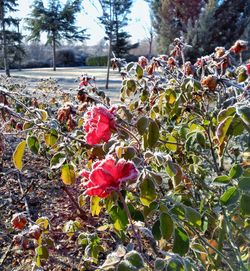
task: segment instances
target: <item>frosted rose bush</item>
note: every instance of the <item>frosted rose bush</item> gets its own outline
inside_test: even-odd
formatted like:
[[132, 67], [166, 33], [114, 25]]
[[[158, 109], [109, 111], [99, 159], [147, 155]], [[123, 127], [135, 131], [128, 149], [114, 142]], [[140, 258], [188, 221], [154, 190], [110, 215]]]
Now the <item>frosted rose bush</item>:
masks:
[[[76, 98], [74, 94], [62, 97], [52, 109], [44, 102], [28, 103], [25, 96], [17, 106], [16, 92], [0, 89], [0, 97], [3, 102], [0, 108], [5, 127], [15, 134], [20, 132], [20, 138], [13, 154], [13, 164], [20, 175], [27, 164], [23, 162], [27, 153], [35, 159], [40, 156], [50, 163], [45, 165], [50, 177], [49, 186], [54, 185], [64, 193], [63, 200], [71, 204], [72, 211], [68, 217], [63, 207], [58, 217], [65, 220], [58, 228], [64, 241], [74, 246], [74, 253], [78, 254], [75, 260], [81, 270], [135, 271], [162, 270], [249, 270], [248, 253], [248, 238], [250, 211], [249, 181], [250, 99], [249, 64], [246, 57], [248, 43], [238, 40], [231, 48], [217, 47], [212, 54], [199, 57], [195, 64], [185, 59], [185, 52], [188, 46], [180, 39], [175, 39], [170, 54], [148, 59], [143, 55], [137, 62], [128, 63], [123, 67], [120, 94], [121, 104], [113, 106], [104, 91], [98, 90], [89, 75], [82, 77]], [[17, 234], [13, 242], [24, 250], [33, 249], [34, 259], [34, 270], [45, 269], [50, 260], [50, 255], [56, 256], [59, 241], [54, 232], [54, 225], [40, 210], [41, 216], [36, 220], [21, 212], [8, 221], [11, 235]], [[4, 147], [4, 138], [0, 134], [0, 154]], [[16, 130], [17, 122], [22, 129]], [[114, 63], [120, 62], [115, 58]]]

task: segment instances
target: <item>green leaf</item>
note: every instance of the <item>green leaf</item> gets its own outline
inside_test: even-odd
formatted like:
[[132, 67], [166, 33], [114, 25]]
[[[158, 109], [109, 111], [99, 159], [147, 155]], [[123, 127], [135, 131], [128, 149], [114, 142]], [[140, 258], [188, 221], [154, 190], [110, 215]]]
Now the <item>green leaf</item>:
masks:
[[176, 168], [175, 169], [175, 164], [173, 163], [171, 159], [167, 159], [166, 166], [166, 171], [171, 178], [175, 176], [176, 176], [177, 172], [178, 172]]
[[154, 270], [156, 271], [160, 271], [164, 270], [165, 267], [167, 263], [166, 261], [160, 258], [157, 258], [155, 261], [154, 266]]
[[19, 143], [16, 148], [14, 152], [12, 157], [14, 165], [17, 169], [21, 171], [23, 166], [23, 161], [22, 161], [26, 145], [26, 141], [23, 141]]
[[185, 271], [189, 269], [185, 269], [182, 262], [178, 259], [176, 258], [172, 258], [169, 262], [167, 266], [166, 271]]
[[213, 182], [214, 183], [219, 184], [223, 184], [221, 185], [225, 184], [225, 185], [229, 183], [231, 181], [231, 177], [224, 175], [223, 176], [219, 176], [214, 179]]
[[134, 65], [134, 62], [131, 62], [127, 64], [126, 70], [129, 72]]
[[131, 92], [135, 92], [136, 88], [136, 82], [133, 80], [131, 79], [127, 81], [127, 89]]
[[170, 215], [166, 213], [161, 213], [160, 218], [160, 229], [162, 237], [166, 240], [169, 240], [171, 238], [174, 228], [173, 220], [172, 219]]
[[170, 134], [166, 136], [166, 141], [169, 142], [164, 145], [171, 151], [174, 152], [177, 150], [177, 143], [176, 145], [177, 141], [176, 138]]
[[61, 167], [66, 160], [66, 156], [65, 153], [61, 152], [59, 152], [55, 154], [52, 158], [50, 162], [50, 168], [53, 169], [57, 169]]
[[224, 205], [230, 205], [236, 203], [239, 198], [239, 192], [237, 188], [238, 187], [231, 187], [227, 189], [220, 198], [220, 202]]
[[240, 206], [241, 214], [245, 217], [250, 217], [250, 195], [243, 194], [240, 201]]
[[189, 207], [186, 207], [186, 219], [188, 220], [189, 224], [197, 227], [200, 228], [202, 224], [201, 216], [200, 213], [193, 208]]
[[206, 253], [207, 255], [207, 252], [205, 248], [205, 247], [198, 243], [194, 243], [192, 244], [191, 245], [191, 249], [196, 252], [199, 253]]
[[74, 184], [76, 177], [74, 169], [72, 165], [66, 164], [62, 166], [61, 171], [61, 178], [64, 184], [69, 185], [70, 185]]
[[223, 120], [229, 116], [231, 116], [235, 114], [236, 110], [236, 108], [232, 106], [230, 107], [229, 107], [219, 112], [218, 117], [217, 115], [217, 119], [218, 123], [222, 122]]
[[140, 190], [140, 200], [142, 203], [144, 205], [149, 207], [150, 203], [154, 201], [157, 197], [157, 195], [154, 182], [150, 179], [147, 176], [140, 184], [139, 186]]
[[37, 257], [38, 255], [40, 259], [46, 259], [44, 260], [48, 259], [49, 256], [48, 249], [44, 246], [41, 245], [39, 246], [35, 249], [36, 255]]
[[33, 153], [38, 154], [40, 148], [40, 144], [37, 138], [38, 137], [33, 136], [29, 136], [27, 139], [27, 144], [29, 148]]
[[136, 74], [138, 79], [141, 79], [143, 76], [143, 68], [138, 64], [137, 63], [136, 70]]
[[50, 147], [54, 146], [58, 139], [58, 134], [56, 130], [55, 129], [51, 129], [49, 132], [49, 133], [44, 134], [44, 136], [45, 144], [49, 147]]
[[124, 259], [131, 263], [133, 266], [137, 268], [137, 270], [144, 267], [144, 262], [142, 257], [137, 251], [133, 250], [129, 252], [125, 255]]
[[230, 169], [229, 176], [232, 178], [238, 178], [243, 174], [243, 170], [241, 166], [237, 164], [234, 164], [232, 168]]
[[245, 81], [248, 77], [248, 75], [246, 69], [241, 69], [239, 73], [237, 75], [237, 82], [240, 83]]
[[179, 219], [183, 220], [184, 219], [186, 215], [185, 210], [180, 204], [176, 204], [171, 210], [172, 213], [176, 215]]
[[119, 264], [117, 268], [117, 271], [138, 271], [138, 269], [132, 265], [129, 261], [123, 260], [119, 263]]
[[118, 206], [114, 206], [109, 210], [109, 214], [111, 217], [113, 221], [114, 227], [117, 231], [120, 231], [125, 229], [128, 223], [128, 218], [125, 210]]
[[139, 118], [136, 124], [137, 128], [138, 131], [140, 135], [143, 135], [148, 127], [149, 123], [149, 119], [148, 118], [143, 116], [144, 117]]
[[216, 131], [216, 136], [218, 140], [220, 145], [224, 143], [224, 140], [226, 136], [228, 130], [231, 124], [234, 117], [235, 116], [230, 116], [226, 118], [221, 122], [219, 124]]
[[200, 132], [197, 132], [196, 135], [196, 139], [200, 146], [204, 148], [206, 145], [206, 140], [204, 134]]
[[250, 191], [250, 177], [243, 177], [241, 178], [240, 179], [239, 184], [239, 188], [244, 191]]
[[148, 144], [150, 148], [153, 148], [157, 142], [159, 138], [159, 128], [156, 122], [152, 120], [151, 120], [149, 124], [148, 131]]
[[99, 205], [100, 199], [98, 196], [92, 196], [91, 199], [91, 205], [90, 207], [92, 216], [99, 216], [99, 214], [101, 210], [101, 206]]
[[180, 254], [182, 256], [186, 254], [188, 252], [189, 248], [189, 238], [185, 230], [179, 227], [175, 229], [174, 238], [173, 252], [176, 253]]
[[163, 237], [162, 236], [160, 228], [160, 220], [157, 220], [153, 225], [152, 229], [152, 233], [155, 239], [155, 240], [159, 240]]
[[249, 127], [250, 127], [250, 107], [244, 106], [240, 107], [237, 108], [237, 113], [245, 124]]
[[73, 236], [75, 232], [76, 232], [80, 229], [80, 225], [79, 221], [75, 221], [71, 220], [67, 222], [66, 222], [63, 228], [63, 232], [67, 234], [69, 237]]

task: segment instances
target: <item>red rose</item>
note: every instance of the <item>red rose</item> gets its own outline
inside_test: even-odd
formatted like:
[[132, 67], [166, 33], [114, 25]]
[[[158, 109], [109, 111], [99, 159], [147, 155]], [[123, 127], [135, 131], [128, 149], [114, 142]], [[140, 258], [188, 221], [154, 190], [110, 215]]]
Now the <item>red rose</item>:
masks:
[[237, 40], [234, 45], [230, 48], [230, 51], [236, 54], [238, 54], [246, 50], [247, 50], [247, 42], [242, 40]]
[[88, 86], [89, 85], [91, 80], [95, 81], [95, 78], [94, 77], [90, 77], [86, 75], [85, 75], [80, 78], [80, 82], [79, 86], [81, 87]]
[[140, 65], [144, 70], [145, 68], [148, 64], [148, 59], [144, 56], [140, 56], [138, 60], [138, 64], [140, 64]]
[[133, 162], [129, 162], [124, 159], [120, 159], [116, 164], [114, 157], [109, 156], [104, 160], [100, 161], [93, 164], [93, 167], [91, 172], [84, 170], [82, 171], [81, 176], [88, 180], [88, 182], [82, 185], [88, 189], [84, 193], [91, 196], [98, 196], [104, 198], [108, 196], [111, 192], [115, 190], [119, 190], [121, 183], [127, 181], [132, 180], [136, 180], [139, 174]]
[[247, 71], [248, 77], [250, 74], [250, 61], [246, 64]]
[[86, 140], [88, 144], [92, 145], [97, 144], [103, 141], [106, 142], [110, 139], [113, 130], [115, 130], [115, 125], [114, 112], [113, 108], [109, 110], [102, 106], [94, 106], [91, 110], [87, 111], [84, 116], [85, 122], [84, 129], [87, 134], [86, 136]]

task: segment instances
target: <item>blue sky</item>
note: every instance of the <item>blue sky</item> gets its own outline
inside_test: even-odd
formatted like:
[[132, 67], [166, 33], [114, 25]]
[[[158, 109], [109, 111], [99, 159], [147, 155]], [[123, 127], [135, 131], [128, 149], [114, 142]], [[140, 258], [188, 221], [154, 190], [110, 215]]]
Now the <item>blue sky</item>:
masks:
[[[85, 0], [83, 3], [84, 10], [79, 13], [77, 17], [77, 25], [84, 28], [88, 28], [88, 33], [91, 35], [89, 40], [87, 42], [88, 45], [93, 45], [97, 43], [101, 39], [104, 37], [104, 29], [102, 25], [98, 21], [98, 16], [101, 16], [101, 10], [99, 5], [98, 0], [92, 0], [90, 4], [90, 0]], [[148, 4], [143, 0], [135, 0], [132, 7], [131, 11], [129, 24], [125, 29], [130, 33], [132, 42], [136, 42], [146, 37], [147, 33], [147, 30], [150, 26], [150, 12]], [[20, 10], [13, 15], [22, 18], [26, 18], [29, 13], [30, 13], [31, 9], [30, 7], [34, 1], [30, 0], [18, 0], [18, 8]], [[63, 0], [61, 2], [65, 4], [66, 0]], [[44, 0], [45, 4], [48, 0]], [[24, 24], [21, 22], [21, 26]]]

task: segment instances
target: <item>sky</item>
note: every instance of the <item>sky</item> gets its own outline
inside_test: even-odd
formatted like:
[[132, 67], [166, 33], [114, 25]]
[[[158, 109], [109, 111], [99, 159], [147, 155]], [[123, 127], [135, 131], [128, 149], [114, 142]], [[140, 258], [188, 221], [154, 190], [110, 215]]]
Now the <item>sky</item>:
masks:
[[[94, 45], [98, 43], [105, 35], [104, 28], [98, 21], [98, 16], [101, 16], [101, 10], [99, 5], [98, 0], [92, 0], [90, 4], [90, 0], [84, 0], [83, 5], [84, 9], [77, 16], [77, 26], [88, 29], [86, 33], [90, 34], [90, 39], [85, 42], [89, 45]], [[130, 20], [128, 25], [125, 29], [130, 33], [131, 37], [131, 42], [137, 42], [143, 39], [147, 36], [148, 30], [150, 27], [150, 10], [148, 4], [143, 0], [135, 0], [131, 9], [131, 14], [128, 16]], [[26, 18], [31, 11], [30, 7], [34, 1], [30, 0], [18, 0], [18, 7], [19, 11], [15, 13], [14, 17]], [[22, 19], [21, 24], [21, 29], [23, 29], [24, 21]], [[65, 3], [67, 0], [63, 0], [60, 2]], [[48, 0], [44, 0], [45, 6], [47, 1]], [[23, 34], [26, 34], [25, 30], [23, 30]]]

